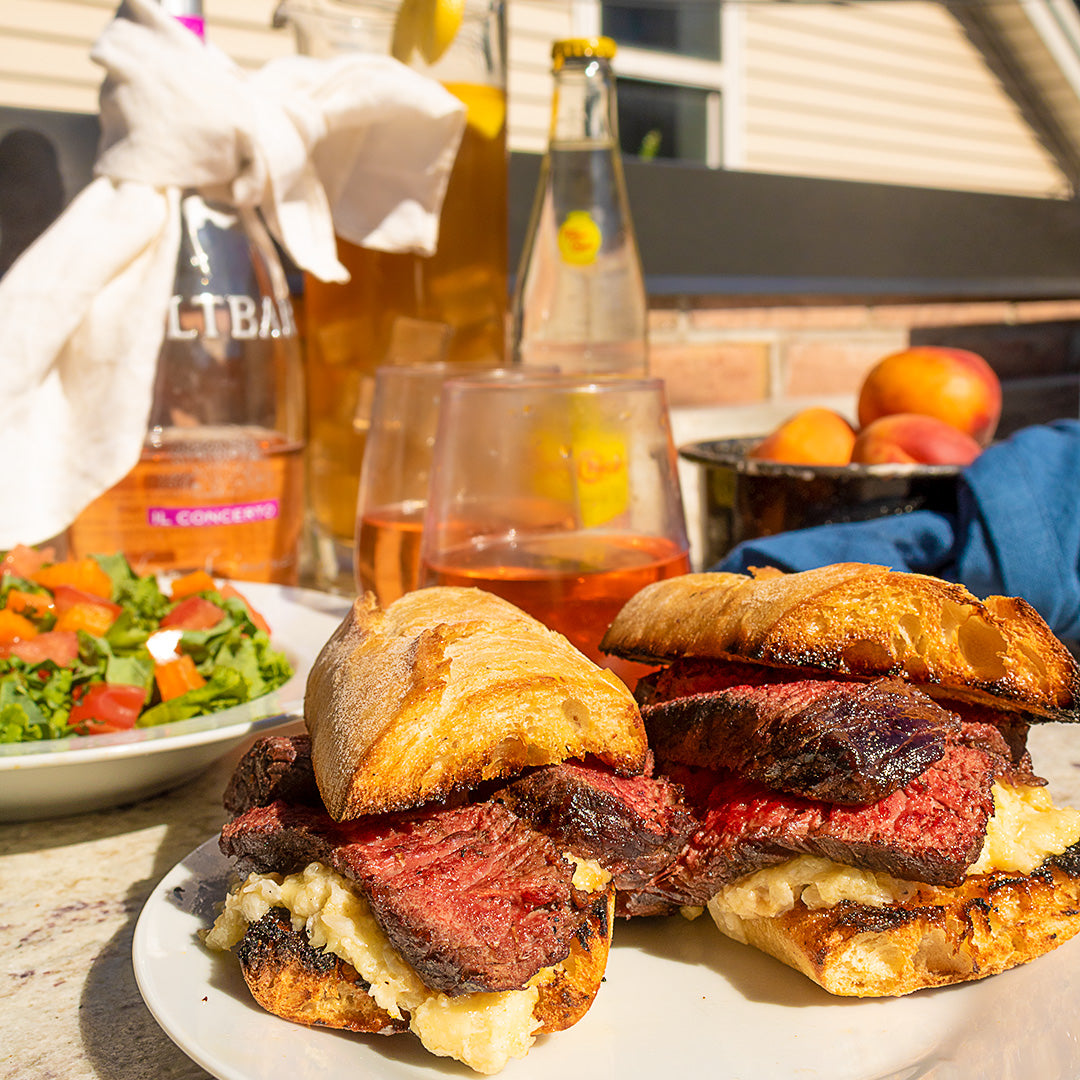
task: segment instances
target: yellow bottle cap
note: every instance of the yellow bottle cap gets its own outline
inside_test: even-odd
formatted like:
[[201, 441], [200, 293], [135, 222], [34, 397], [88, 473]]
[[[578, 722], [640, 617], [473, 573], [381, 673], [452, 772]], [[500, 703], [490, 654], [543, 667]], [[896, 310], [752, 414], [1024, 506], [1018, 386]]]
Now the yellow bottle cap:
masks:
[[574, 38], [558, 40], [553, 43], [552, 50], [552, 55], [555, 71], [559, 70], [567, 58], [583, 58], [594, 57], [609, 60], [615, 56], [617, 47], [613, 39], [606, 37], [596, 37], [594, 38]]

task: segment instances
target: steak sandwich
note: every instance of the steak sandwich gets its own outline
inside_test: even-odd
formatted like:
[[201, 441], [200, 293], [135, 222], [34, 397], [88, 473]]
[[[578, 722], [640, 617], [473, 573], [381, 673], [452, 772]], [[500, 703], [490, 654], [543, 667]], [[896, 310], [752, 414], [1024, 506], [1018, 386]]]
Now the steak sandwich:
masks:
[[677, 856], [624, 902], [649, 910], [706, 907], [722, 933], [773, 955], [837, 995], [886, 996], [991, 975], [1046, 953], [1080, 930], [1080, 813], [1054, 806], [1025, 749], [1029, 724], [1079, 719], [1080, 673], [1071, 655], [1025, 601], [995, 596], [981, 602], [959, 585], [876, 566], [846, 563], [800, 573], [692, 574], [648, 586], [624, 605], [600, 647], [613, 655], [661, 666], [635, 689], [659, 775], [675, 785], [696, 825]]
[[317, 657], [309, 677], [304, 709], [307, 735], [263, 738], [240, 761], [224, 797], [231, 816], [219, 844], [241, 875], [206, 940], [211, 947], [235, 950], [252, 994], [265, 1009], [297, 1022], [386, 1035], [411, 1030], [435, 1054], [457, 1058], [478, 1072], [491, 1073], [528, 1051], [537, 1034], [564, 1030], [585, 1015], [603, 978], [611, 935], [614, 895], [610, 873], [533, 828], [495, 795], [523, 773], [568, 764], [605, 778], [636, 777], [646, 764], [646, 739], [637, 706], [624, 684], [516, 607], [480, 590], [442, 587], [413, 591], [381, 611], [371, 596], [359, 600]]

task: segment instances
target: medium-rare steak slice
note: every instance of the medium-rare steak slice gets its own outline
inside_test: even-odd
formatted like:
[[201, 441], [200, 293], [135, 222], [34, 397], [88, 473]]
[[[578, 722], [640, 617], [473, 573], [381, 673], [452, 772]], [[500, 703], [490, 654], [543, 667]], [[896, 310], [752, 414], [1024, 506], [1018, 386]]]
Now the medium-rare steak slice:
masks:
[[570, 850], [580, 857], [593, 858], [612, 874], [616, 890], [616, 913], [624, 917], [662, 913], [668, 906], [651, 904], [643, 888], [673, 863], [699, 824], [682, 803], [681, 792], [666, 779], [648, 776], [620, 777], [601, 764], [563, 763], [539, 768], [503, 788], [494, 796], [538, 831], [550, 836], [561, 850]]
[[737, 686], [758, 686], [789, 681], [804, 681], [819, 678], [828, 680], [836, 676], [807, 670], [784, 669], [731, 660], [680, 657], [669, 665], [638, 680], [634, 693], [639, 705], [648, 705], [698, 694], [725, 690]]
[[882, 679], [869, 683], [840, 680], [789, 680], [736, 685], [641, 707], [652, 750], [662, 760], [711, 768], [727, 768], [773, 789], [833, 803], [850, 804], [874, 803], [906, 785], [944, 754], [947, 739], [959, 728], [959, 719], [936, 704], [931, 698], [898, 679]]
[[534, 831], [499, 804], [487, 803], [335, 822], [322, 810], [279, 803], [252, 809], [223, 827], [220, 844], [223, 853], [238, 860], [240, 871], [291, 872], [318, 859], [359, 886], [383, 932], [429, 987], [452, 995], [521, 988], [536, 972], [565, 959], [588, 914], [583, 898], [572, 886], [573, 869], [549, 839]]
[[223, 797], [223, 807], [233, 815], [239, 815], [256, 806], [266, 806], [277, 800], [291, 803], [321, 807], [322, 803], [315, 778], [311, 755], [310, 737], [305, 733], [291, 736], [265, 736], [257, 740], [241, 758], [228, 782]]
[[979, 857], [993, 806], [994, 763], [991, 757], [977, 748], [949, 745], [942, 759], [905, 787], [878, 802], [864, 806], [839, 806], [777, 792], [731, 773], [673, 765], [668, 774], [683, 787], [686, 802], [702, 822], [673, 869], [649, 886], [654, 895], [666, 895], [673, 905], [703, 904], [721, 887], [753, 871], [799, 854], [819, 855], [842, 863], [934, 885], [951, 886], [961, 883], [967, 867]]

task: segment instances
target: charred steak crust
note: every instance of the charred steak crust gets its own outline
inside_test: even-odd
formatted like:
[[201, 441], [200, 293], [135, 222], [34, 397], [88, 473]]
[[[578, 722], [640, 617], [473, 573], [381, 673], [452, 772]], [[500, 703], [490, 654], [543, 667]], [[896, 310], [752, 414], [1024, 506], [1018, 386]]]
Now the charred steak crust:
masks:
[[569, 850], [580, 857], [595, 859], [611, 873], [616, 890], [616, 913], [621, 916], [652, 914], [638, 891], [672, 864], [699, 824], [682, 802], [680, 790], [666, 779], [647, 776], [620, 777], [601, 764], [564, 763], [540, 767], [504, 788], [493, 796], [538, 831], [550, 836], [562, 850]]
[[237, 816], [256, 806], [265, 806], [277, 800], [301, 805], [322, 806], [313, 768], [310, 737], [304, 733], [292, 736], [265, 736], [257, 740], [240, 759], [226, 787], [223, 798], [223, 806], [230, 813]]
[[573, 868], [553, 843], [495, 802], [375, 817], [336, 823], [323, 811], [280, 803], [253, 809], [225, 826], [221, 838], [221, 851], [237, 860], [240, 869], [290, 873], [315, 860], [322, 861], [354, 883], [367, 899], [384, 934], [430, 988], [454, 995], [521, 988], [536, 972], [564, 960], [587, 915], [587, 897], [572, 887]]
[[658, 757], [681, 764], [729, 769], [774, 789], [832, 803], [855, 805], [878, 801], [906, 785], [943, 756], [948, 735], [959, 727], [959, 720], [924, 694], [895, 678], [866, 683], [841, 680], [787, 680], [778, 682], [735, 685], [641, 708], [653, 751]]

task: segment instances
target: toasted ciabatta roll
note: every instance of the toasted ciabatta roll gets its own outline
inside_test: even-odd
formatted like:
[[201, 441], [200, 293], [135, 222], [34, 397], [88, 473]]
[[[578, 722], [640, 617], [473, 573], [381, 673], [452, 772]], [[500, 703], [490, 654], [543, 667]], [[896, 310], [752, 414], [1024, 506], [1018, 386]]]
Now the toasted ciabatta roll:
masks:
[[[248, 927], [236, 951], [246, 983], [256, 1001], [269, 1012], [297, 1023], [376, 1034], [393, 1034], [408, 1031], [409, 1024], [402, 1016], [394, 1017], [374, 1001], [370, 985], [348, 961], [324, 948], [313, 948], [304, 930], [294, 930], [287, 909], [274, 908]], [[615, 890], [605, 886], [592, 900], [583, 928], [573, 939], [567, 958], [537, 974], [530, 983], [538, 990], [531, 1011], [535, 1026], [532, 1034], [549, 1034], [570, 1028], [587, 1013], [602, 982], [610, 946]]]
[[233, 818], [223, 829], [219, 846], [245, 876], [231, 891], [205, 942], [212, 948], [235, 949], [251, 993], [264, 1008], [299, 1023], [381, 1034], [412, 1031], [432, 1053], [456, 1058], [480, 1073], [492, 1073], [528, 1051], [537, 1035], [570, 1027], [586, 1013], [603, 980], [612, 932], [615, 893], [610, 874], [595, 861], [544, 835], [492, 798], [493, 789], [530, 766], [599, 759], [617, 773], [640, 773], [646, 762], [646, 735], [634, 698], [622, 683], [516, 607], [477, 589], [433, 588], [406, 595], [382, 611], [371, 596], [360, 599], [314, 661], [304, 702], [308, 736], [261, 739], [241, 760], [225, 794]]
[[408, 593], [383, 612], [371, 596], [359, 600], [326, 645], [309, 675], [304, 716], [312, 739], [317, 781], [328, 811], [337, 820], [414, 806], [480, 782], [516, 774], [524, 768], [594, 755], [621, 773], [640, 773], [645, 761], [646, 740], [633, 696], [617, 676], [589, 661], [566, 640], [503, 599], [477, 589], [441, 587]]
[[1005, 872], [972, 876], [954, 889], [919, 885], [906, 900], [878, 907], [846, 901], [816, 911], [801, 904], [773, 918], [756, 916], [734, 910], [728, 893], [724, 890], [709, 902], [709, 911], [718, 927], [732, 939], [754, 946], [799, 971], [836, 996], [902, 996], [917, 990], [992, 976], [1048, 953], [1080, 931], [1080, 852], [1073, 848], [1066, 856], [1050, 860], [1032, 874]]
[[1054, 806], [1025, 749], [1028, 720], [1077, 720], [1078, 664], [1024, 601], [996, 596], [982, 602], [959, 585], [872, 565], [844, 564], [801, 573], [693, 574], [647, 587], [626, 603], [601, 646], [616, 655], [665, 665], [636, 689], [659, 772], [679, 783], [699, 825], [678, 864], [650, 886], [654, 894], [691, 906], [704, 904], [724, 934], [773, 955], [837, 995], [886, 996], [992, 975], [1048, 952], [1080, 931], [1080, 812]]
[[967, 699], [1055, 720], [1080, 720], [1080, 681], [1074, 659], [1031, 606], [1021, 599], [993, 596], [981, 601], [960, 585], [923, 575], [899, 572], [878, 565], [847, 563], [791, 574], [770, 570], [751, 576], [727, 573], [688, 574], [647, 586], [623, 607], [600, 646], [611, 654], [648, 663], [664, 663], [680, 657], [736, 658], [777, 667], [823, 669], [854, 676], [898, 676], [925, 687], [929, 693]]

